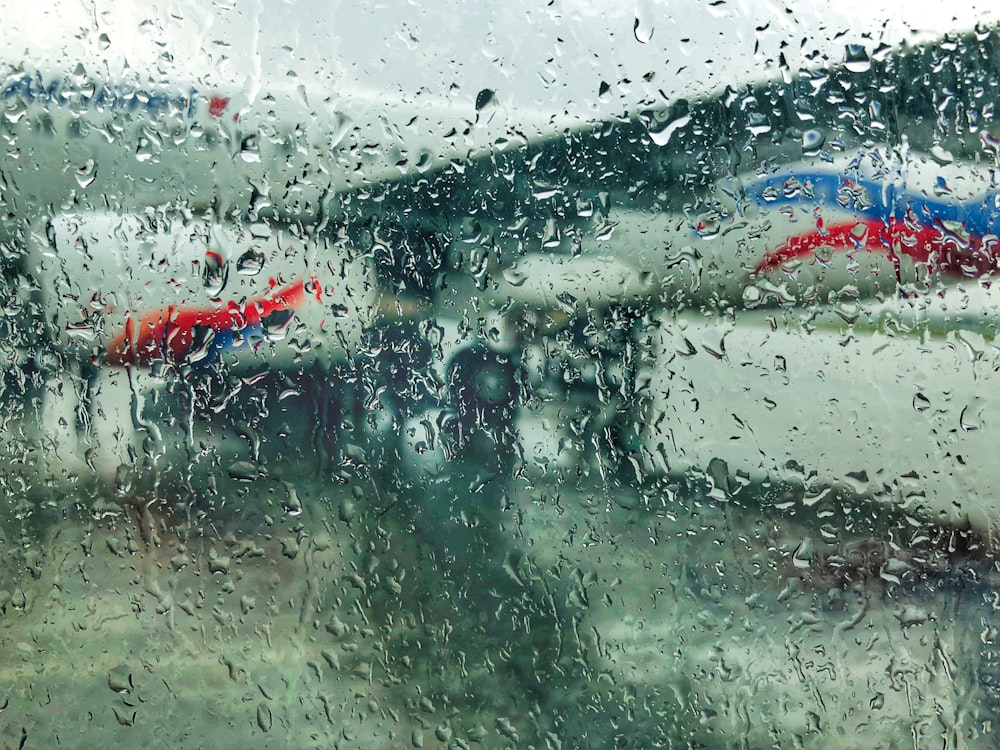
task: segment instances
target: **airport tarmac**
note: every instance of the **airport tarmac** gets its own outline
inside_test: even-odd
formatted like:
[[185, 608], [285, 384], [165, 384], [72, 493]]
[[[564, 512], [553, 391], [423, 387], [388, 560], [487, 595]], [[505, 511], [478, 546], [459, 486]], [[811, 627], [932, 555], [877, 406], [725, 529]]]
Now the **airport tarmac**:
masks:
[[0, 747], [485, 748], [829, 748], [976, 748], [991, 745], [998, 700], [996, 565], [958, 532], [933, 529], [903, 512], [886, 513], [847, 496], [734, 484], [723, 495], [701, 482], [644, 481], [593, 452], [560, 469], [522, 462], [504, 434], [476, 434], [444, 464], [428, 469], [388, 444], [315, 440], [315, 431], [285, 430], [306, 423], [305, 407], [258, 424], [259, 445], [220, 421], [194, 452], [166, 454], [156, 487], [148, 474], [116, 486], [61, 475], [27, 435], [3, 445], [8, 464], [0, 474], [7, 495], [0, 575]]

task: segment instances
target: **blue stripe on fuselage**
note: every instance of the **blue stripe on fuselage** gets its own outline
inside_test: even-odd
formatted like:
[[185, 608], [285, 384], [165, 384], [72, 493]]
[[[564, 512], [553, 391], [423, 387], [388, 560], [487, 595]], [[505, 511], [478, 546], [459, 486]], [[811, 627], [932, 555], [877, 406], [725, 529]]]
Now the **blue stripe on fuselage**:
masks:
[[62, 106], [75, 102], [88, 106], [101, 107], [113, 111], [143, 111], [153, 114], [162, 114], [173, 110], [190, 117], [194, 116], [199, 93], [193, 88], [185, 94], [123, 86], [118, 88], [92, 81], [83, 85], [60, 78], [44, 80], [41, 75], [24, 73], [10, 78], [0, 86], [0, 102], [19, 98], [26, 103], [51, 104]]
[[[748, 197], [759, 207], [794, 205], [813, 207], [831, 206], [841, 210], [850, 211], [860, 219], [903, 220], [911, 209], [922, 223], [952, 221], [961, 223], [970, 234], [980, 236], [1000, 233], [1000, 191], [991, 191], [974, 198], [963, 200], [949, 199], [907, 189], [905, 185], [888, 180], [881, 182], [865, 179], [854, 180], [840, 173], [817, 171], [783, 173], [760, 180], [747, 191]], [[837, 198], [854, 190], [863, 190], [869, 203], [864, 205], [853, 198], [847, 206], [841, 206]], [[768, 197], [769, 192], [775, 197]]]

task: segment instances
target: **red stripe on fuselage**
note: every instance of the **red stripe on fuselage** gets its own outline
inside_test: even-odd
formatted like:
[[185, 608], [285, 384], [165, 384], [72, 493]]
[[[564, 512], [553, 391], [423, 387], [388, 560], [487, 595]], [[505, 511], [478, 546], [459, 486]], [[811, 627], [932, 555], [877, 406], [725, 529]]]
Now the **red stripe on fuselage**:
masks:
[[984, 238], [975, 236], [960, 237], [937, 225], [913, 225], [907, 222], [893, 219], [886, 223], [879, 219], [846, 222], [830, 228], [791, 237], [777, 249], [766, 254], [755, 267], [754, 273], [759, 274], [777, 270], [786, 263], [811, 258], [818, 262], [817, 251], [824, 246], [838, 253], [864, 251], [886, 254], [896, 265], [901, 255], [920, 263], [928, 263], [935, 269], [952, 275], [977, 276], [997, 272], [998, 248], [995, 242], [985, 242]]

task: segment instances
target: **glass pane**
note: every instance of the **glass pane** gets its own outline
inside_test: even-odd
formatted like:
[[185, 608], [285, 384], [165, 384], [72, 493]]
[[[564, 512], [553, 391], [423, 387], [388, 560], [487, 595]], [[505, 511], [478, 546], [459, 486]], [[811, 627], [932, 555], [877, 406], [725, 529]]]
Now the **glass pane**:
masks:
[[991, 6], [929, 7], [908, 15], [891, 3], [728, 4], [469, 3], [173, 2], [59, 2], [7, 6], [0, 89], [0, 354], [3, 358], [0, 453], [0, 736], [4, 747], [73, 746], [436, 748], [992, 747], [1000, 710], [994, 428], [999, 420], [996, 275], [1000, 229], [997, 13]]

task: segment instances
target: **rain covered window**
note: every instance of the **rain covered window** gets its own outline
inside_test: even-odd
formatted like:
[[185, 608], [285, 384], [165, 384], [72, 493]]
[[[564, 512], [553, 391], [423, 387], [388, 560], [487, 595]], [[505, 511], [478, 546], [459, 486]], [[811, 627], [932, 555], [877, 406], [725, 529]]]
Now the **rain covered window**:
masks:
[[7, 3], [0, 64], [0, 747], [605, 748], [988, 748], [1000, 745], [1000, 632], [997, 554], [1000, 422], [997, 276], [1000, 240], [999, 14], [989, 5], [908, 9], [894, 3], [591, 2], [509, 3], [141, 2]]

